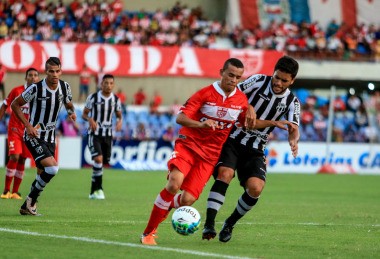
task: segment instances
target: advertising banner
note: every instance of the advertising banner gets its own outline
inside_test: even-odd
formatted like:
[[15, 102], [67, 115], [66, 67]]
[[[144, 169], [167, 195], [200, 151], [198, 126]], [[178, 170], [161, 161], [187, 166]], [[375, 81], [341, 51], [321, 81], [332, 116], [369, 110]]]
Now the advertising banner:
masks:
[[[173, 148], [172, 142], [162, 141], [164, 140], [152, 141], [121, 140], [119, 141], [114, 141], [112, 151], [110, 162], [110, 166], [117, 169], [123, 169], [128, 171], [153, 170], [167, 170], [166, 164], [172, 154]], [[92, 165], [91, 155], [87, 145], [87, 138], [83, 138], [82, 145], [82, 167], [87, 167]]]
[[266, 51], [262, 50], [235, 49], [229, 50], [220, 50], [200, 48], [178, 47], [136, 46], [103, 44], [92, 44], [57, 42], [15, 41], [10, 41], [0, 41], [0, 62], [10, 71], [20, 72], [24, 73], [27, 68], [34, 67], [42, 71], [44, 70], [44, 65], [47, 58], [52, 56], [59, 57], [62, 63], [62, 70], [66, 73], [80, 73], [84, 63], [94, 73], [98, 73], [102, 67], [104, 73], [110, 73], [116, 76], [164, 76], [168, 77], [179, 76], [213, 78], [220, 78], [219, 70], [227, 58], [238, 58], [245, 64], [245, 77], [257, 73], [272, 74], [275, 63], [284, 53], [270, 50]]

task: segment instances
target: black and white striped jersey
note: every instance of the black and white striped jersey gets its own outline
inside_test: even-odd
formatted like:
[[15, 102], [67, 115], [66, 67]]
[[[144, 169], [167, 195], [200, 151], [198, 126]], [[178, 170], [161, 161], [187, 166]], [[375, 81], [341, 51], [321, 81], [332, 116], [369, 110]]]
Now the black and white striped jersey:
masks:
[[59, 80], [58, 87], [54, 90], [50, 89], [46, 83], [46, 79], [45, 79], [29, 86], [21, 95], [24, 100], [29, 104], [29, 121], [32, 126], [38, 129], [39, 138], [47, 142], [54, 143], [55, 141], [55, 133], [56, 125], [59, 113], [63, 104], [69, 104], [72, 100], [72, 95], [70, 86], [66, 81]]
[[112, 120], [114, 113], [122, 110], [121, 103], [120, 99], [112, 93], [108, 98], [102, 95], [101, 91], [99, 91], [90, 95], [89, 95], [86, 101], [85, 108], [90, 109], [90, 115], [98, 125], [96, 130], [94, 133], [89, 127], [88, 134], [93, 134], [97, 136], [112, 136]]
[[[277, 95], [272, 91], [271, 84], [272, 76], [258, 74], [251, 76], [244, 81], [238, 84], [238, 88], [246, 94], [248, 101], [255, 109], [257, 115], [257, 119], [266, 120], [273, 120], [277, 121], [281, 119], [287, 120], [299, 126], [300, 112], [300, 103], [296, 96], [288, 89], [282, 95]], [[229, 137], [238, 141], [243, 145], [264, 151], [265, 148], [268, 141], [269, 134], [273, 131], [275, 127], [269, 127], [262, 129], [258, 129], [247, 131], [242, 128], [234, 126]]]

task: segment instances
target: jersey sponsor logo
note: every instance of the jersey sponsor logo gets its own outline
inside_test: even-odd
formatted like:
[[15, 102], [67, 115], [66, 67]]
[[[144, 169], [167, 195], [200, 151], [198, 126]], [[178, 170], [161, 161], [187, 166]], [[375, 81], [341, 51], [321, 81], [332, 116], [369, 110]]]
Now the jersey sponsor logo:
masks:
[[43, 101], [50, 99], [50, 97], [39, 97], [38, 100]]
[[265, 99], [263, 100], [269, 101], [270, 99], [270, 98], [260, 93], [259, 94], [260, 98]]
[[223, 118], [227, 113], [228, 109], [227, 108], [219, 107], [218, 106], [217, 112], [218, 113], [216, 113], [219, 118]]
[[281, 113], [285, 112], [286, 108], [286, 104], [282, 103], [278, 103], [277, 108], [276, 106], [276, 110], [280, 113]]

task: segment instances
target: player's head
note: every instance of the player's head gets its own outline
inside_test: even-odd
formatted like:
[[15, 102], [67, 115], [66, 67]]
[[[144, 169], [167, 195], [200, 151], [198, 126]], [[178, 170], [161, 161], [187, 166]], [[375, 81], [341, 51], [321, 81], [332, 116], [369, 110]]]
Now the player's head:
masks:
[[102, 79], [101, 90], [102, 90], [102, 94], [107, 96], [111, 94], [113, 90], [114, 86], [114, 76], [110, 74], [105, 74]]
[[28, 86], [29, 86], [34, 83], [36, 83], [39, 79], [39, 74], [37, 70], [38, 69], [36, 69], [32, 67], [26, 70], [25, 78], [27, 85]]
[[274, 69], [274, 73], [272, 79], [272, 89], [275, 94], [283, 94], [294, 82], [298, 72], [299, 66], [297, 61], [292, 58], [288, 56], [282, 56], [277, 62]]
[[59, 58], [55, 57], [51, 57], [46, 61], [45, 66], [45, 71], [47, 76], [46, 81], [49, 86], [54, 86], [58, 85], [59, 79], [62, 73], [61, 68], [61, 62]]
[[222, 69], [220, 70], [221, 80], [221, 87], [224, 91], [227, 95], [228, 94], [234, 90], [236, 86], [239, 82], [244, 72], [244, 66], [242, 62], [238, 59], [234, 58], [229, 58], [231, 59], [226, 60], [224, 64]]
[[60, 69], [61, 65], [61, 62], [59, 58], [55, 57], [50, 57], [45, 63], [45, 70], [47, 71], [49, 66], [58, 66]]

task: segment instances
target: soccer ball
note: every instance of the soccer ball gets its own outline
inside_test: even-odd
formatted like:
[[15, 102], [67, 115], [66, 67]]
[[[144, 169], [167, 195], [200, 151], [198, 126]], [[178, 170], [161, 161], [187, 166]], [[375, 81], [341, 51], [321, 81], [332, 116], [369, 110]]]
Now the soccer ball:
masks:
[[199, 228], [199, 226], [201, 222], [201, 218], [199, 212], [194, 208], [190, 206], [182, 206], [174, 211], [172, 217], [172, 225], [175, 231], [180, 234], [185, 236], [190, 235], [196, 232]]

